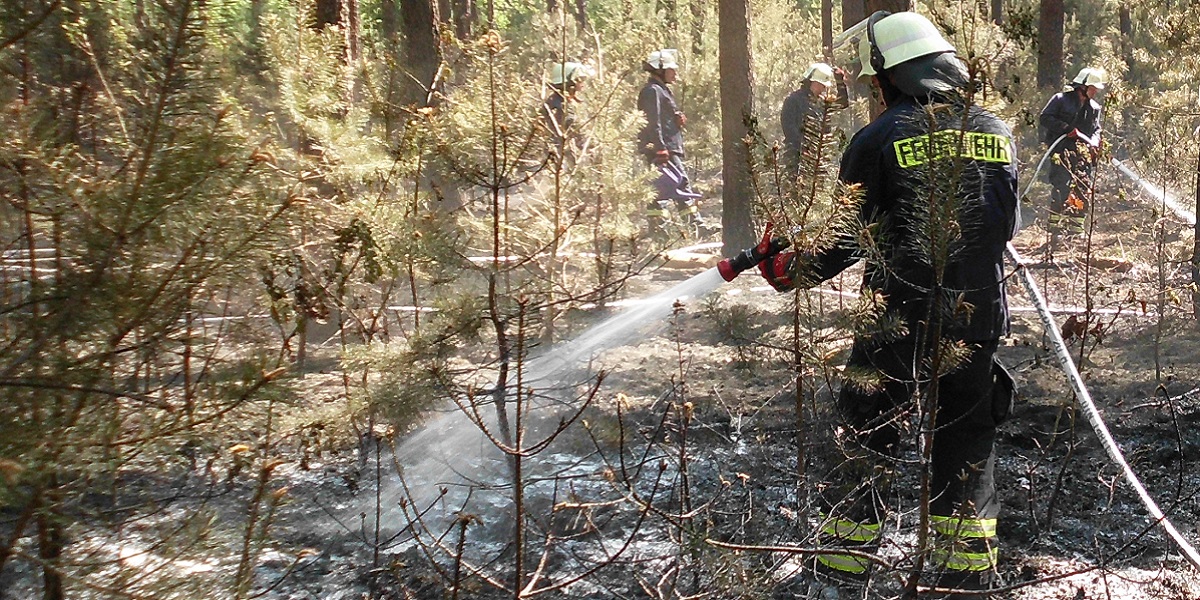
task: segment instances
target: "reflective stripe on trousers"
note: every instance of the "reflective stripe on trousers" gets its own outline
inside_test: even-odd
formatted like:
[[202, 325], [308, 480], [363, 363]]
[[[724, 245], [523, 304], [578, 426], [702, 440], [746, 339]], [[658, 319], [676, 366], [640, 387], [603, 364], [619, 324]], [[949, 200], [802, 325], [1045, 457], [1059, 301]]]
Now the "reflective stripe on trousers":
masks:
[[[872, 551], [877, 548], [880, 535], [880, 525], [876, 523], [865, 523], [825, 515], [820, 530], [820, 539], [823, 544], [845, 547], [849, 549]], [[865, 558], [846, 554], [833, 553], [817, 555], [816, 561], [821, 565], [831, 570], [853, 575], [862, 575], [869, 569], [870, 561]]]
[[994, 569], [998, 563], [998, 552], [996, 536], [997, 518], [967, 518], [956, 516], [950, 517], [933, 515], [930, 523], [934, 534], [934, 546], [930, 557], [934, 564], [947, 571], [969, 571], [974, 572]]

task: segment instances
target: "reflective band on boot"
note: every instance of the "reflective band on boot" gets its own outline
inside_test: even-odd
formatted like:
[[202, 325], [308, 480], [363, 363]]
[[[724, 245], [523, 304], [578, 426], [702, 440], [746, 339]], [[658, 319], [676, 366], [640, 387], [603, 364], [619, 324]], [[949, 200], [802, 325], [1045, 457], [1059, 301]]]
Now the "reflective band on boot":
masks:
[[983, 552], [969, 552], [964, 548], [960, 548], [958, 544], [954, 544], [949, 548], [935, 548], [932, 552], [931, 557], [934, 563], [952, 571], [985, 571], [995, 568], [998, 563], [998, 548], [992, 547]]
[[[880, 525], [876, 523], [860, 523], [852, 520], [821, 515], [824, 520], [820, 529], [820, 536], [822, 543], [867, 551], [874, 550], [880, 536]], [[865, 575], [871, 562], [866, 558], [845, 554], [823, 554], [816, 557], [816, 563], [833, 571], [854, 576]]]
[[1085, 230], [1085, 218], [1082, 216], [1073, 216], [1056, 213], [1049, 214], [1049, 226], [1050, 230], [1069, 234], [1083, 234]]
[[856, 575], [861, 575], [867, 572], [869, 565], [869, 561], [865, 558], [844, 554], [820, 554], [816, 559], [818, 563], [830, 569], [844, 573]]
[[876, 523], [860, 523], [846, 519], [827, 517], [821, 528], [821, 535], [837, 540], [864, 543], [874, 542], [879, 538], [880, 525]]
[[997, 518], [966, 518], [959, 516], [952, 517], [931, 515], [931, 527], [936, 537], [931, 557], [934, 563], [950, 571], [983, 571], [992, 569], [998, 564], [998, 550], [996, 542]]
[[996, 538], [997, 519], [966, 519], [958, 517], [951, 517], [931, 515], [930, 517], [932, 530], [941, 536], [949, 538], [977, 539], [982, 538]]

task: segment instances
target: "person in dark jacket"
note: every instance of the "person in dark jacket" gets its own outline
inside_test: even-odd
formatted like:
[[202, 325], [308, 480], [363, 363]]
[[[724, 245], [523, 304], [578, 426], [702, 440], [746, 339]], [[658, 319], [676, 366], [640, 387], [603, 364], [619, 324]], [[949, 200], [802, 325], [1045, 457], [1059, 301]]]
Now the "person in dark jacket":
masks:
[[551, 65], [549, 81], [552, 91], [543, 102], [543, 112], [546, 126], [552, 143], [558, 152], [558, 156], [568, 160], [573, 160], [575, 149], [569, 143], [575, 124], [575, 106], [578, 102], [578, 95], [584, 87], [586, 79], [593, 76], [594, 72], [589, 66], [575, 62], [558, 62]]
[[[867, 35], [859, 46], [864, 68], [883, 97], [887, 109], [854, 136], [842, 156], [840, 181], [861, 186], [860, 223], [826, 251], [784, 252], [758, 265], [763, 276], [779, 291], [814, 285], [867, 258], [863, 286], [869, 295], [885, 301], [884, 317], [856, 332], [837, 405], [845, 426], [838, 436], [849, 458], [832, 468], [820, 493], [825, 510], [819, 532], [822, 543], [849, 550], [876, 551], [880, 542], [892, 474], [906, 464], [898, 460], [902, 431], [931, 432], [929, 508], [933, 545], [925, 565], [933, 565], [939, 586], [985, 590], [998, 558], [996, 528], [999, 506], [993, 475], [996, 427], [1007, 415], [1013, 392], [1012, 379], [994, 358], [1000, 339], [1009, 329], [1002, 253], [1019, 226], [1016, 153], [1010, 128], [996, 116], [966, 101], [968, 77], [964, 66], [930, 20], [910, 11], [893, 14], [880, 11], [866, 21]], [[858, 555], [833, 553], [817, 556], [813, 566], [818, 575], [861, 586], [871, 563]], [[869, 232], [871, 243], [863, 245], [863, 231]], [[864, 372], [876, 383], [864, 386]], [[936, 406], [927, 402], [936, 389]], [[944, 350], [957, 347], [954, 359]]]
[[1055, 245], [1061, 235], [1078, 235], [1084, 233], [1086, 206], [1091, 196], [1092, 177], [1101, 146], [1101, 106], [1095, 99], [1098, 91], [1104, 89], [1108, 77], [1102, 69], [1083, 68], [1071, 83], [1071, 90], [1053, 95], [1039, 116], [1039, 132], [1041, 141], [1049, 147], [1052, 157], [1048, 172], [1048, 179], [1052, 186], [1049, 222], [1049, 228]]
[[845, 72], [839, 68], [831, 67], [824, 63], [813, 63], [806, 72], [799, 88], [788, 95], [783, 102], [780, 116], [784, 138], [784, 148], [783, 163], [787, 177], [792, 180], [797, 176], [801, 155], [805, 147], [806, 131], [815, 124], [819, 124], [827, 110], [825, 103], [832, 89], [836, 93], [829, 98], [832, 108], [842, 109], [848, 107], [848, 91]]
[[648, 164], [657, 171], [653, 185], [657, 196], [647, 207], [646, 216], [653, 232], [663, 232], [665, 223], [672, 219], [671, 210], [673, 206], [680, 220], [690, 228], [696, 226], [708, 229], [699, 214], [698, 200], [701, 195], [694, 191], [684, 165], [683, 130], [688, 120], [677, 104], [669, 85], [676, 80], [678, 66], [676, 49], [663, 49], [652, 52], [642, 66], [649, 76], [638, 97], [638, 107], [647, 120], [638, 137], [638, 148]]

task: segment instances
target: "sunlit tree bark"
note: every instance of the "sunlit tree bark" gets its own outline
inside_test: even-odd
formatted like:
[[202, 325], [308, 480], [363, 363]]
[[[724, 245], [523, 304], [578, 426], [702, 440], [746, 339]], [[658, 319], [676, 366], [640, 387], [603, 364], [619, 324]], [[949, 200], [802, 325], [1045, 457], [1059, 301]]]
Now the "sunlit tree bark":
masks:
[[1063, 0], [1042, 0], [1040, 4], [1040, 13], [1037, 45], [1038, 59], [1038, 67], [1037, 78], [1038, 86], [1042, 88], [1056, 88], [1060, 86], [1064, 78], [1063, 44], [1064, 40], [1064, 5]]
[[403, 17], [403, 33], [404, 51], [410, 73], [415, 80], [408, 101], [422, 105], [428, 104], [431, 98], [430, 89], [434, 84], [440, 54], [434, 8], [430, 0], [400, 0], [401, 13]]
[[753, 112], [753, 79], [752, 75], [749, 30], [750, 17], [748, 0], [719, 0], [718, 9], [719, 39], [720, 99], [722, 118], [722, 170], [724, 174], [722, 201], [723, 242], [725, 255], [731, 255], [754, 244], [755, 238], [750, 218], [753, 195], [744, 139], [747, 133], [745, 118]]

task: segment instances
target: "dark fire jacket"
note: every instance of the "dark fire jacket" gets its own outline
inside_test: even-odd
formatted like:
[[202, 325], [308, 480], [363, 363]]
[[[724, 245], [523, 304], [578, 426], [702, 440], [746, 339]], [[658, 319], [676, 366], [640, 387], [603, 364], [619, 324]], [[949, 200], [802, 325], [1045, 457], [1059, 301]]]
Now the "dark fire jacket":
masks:
[[639, 93], [638, 108], [645, 114], [647, 122], [638, 135], [639, 152], [645, 155], [652, 155], [664, 149], [675, 155], [684, 156], [682, 130], [677, 103], [669, 87], [655, 78], [651, 78]]
[[[1055, 94], [1048, 102], [1039, 116], [1039, 131], [1041, 142], [1048, 145], [1064, 134], [1074, 129], [1089, 137], [1095, 136], [1100, 130], [1101, 106], [1093, 100], [1084, 98], [1075, 90]], [[1069, 137], [1063, 139], [1054, 147], [1053, 152], [1058, 154], [1075, 147], [1077, 141]]]
[[[780, 116], [786, 151], [792, 155], [798, 155], [803, 147], [805, 132], [805, 119], [819, 119], [824, 108], [823, 101], [812, 94], [808, 87], [809, 82], [805, 81], [802, 87], [790, 93], [785, 99], [782, 105]], [[839, 79], [836, 83], [836, 98], [832, 106], [845, 109], [848, 105], [848, 91], [844, 82]]]
[[[997, 339], [1008, 332], [1008, 313], [1003, 278], [1003, 252], [1020, 225], [1015, 149], [1010, 128], [996, 116], [975, 106], [970, 108], [965, 133], [961, 111], [944, 111], [936, 132], [930, 134], [924, 106], [911, 97], [904, 97], [854, 136], [842, 157], [839, 179], [848, 184], [860, 184], [863, 194], [859, 217], [870, 230], [881, 260], [868, 261], [863, 287], [881, 292], [887, 297], [888, 310], [906, 319], [911, 335], [920, 323], [927, 323], [932, 301], [943, 322], [943, 336], [970, 341]], [[833, 277], [868, 254], [859, 247], [857, 232], [846, 232], [832, 248], [801, 261], [816, 272], [814, 284]], [[947, 236], [949, 249], [941, 294], [932, 294], [934, 280], [929, 241], [931, 235]], [[955, 222], [930, 227], [930, 204], [950, 202]], [[955, 163], [964, 169], [960, 179], [949, 175]]]

